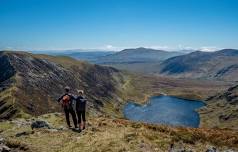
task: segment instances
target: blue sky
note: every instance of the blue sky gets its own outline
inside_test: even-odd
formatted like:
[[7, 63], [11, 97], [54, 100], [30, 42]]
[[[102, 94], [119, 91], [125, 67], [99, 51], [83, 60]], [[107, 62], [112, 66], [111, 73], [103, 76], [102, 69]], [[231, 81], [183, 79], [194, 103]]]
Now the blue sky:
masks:
[[85, 49], [92, 48], [99, 49], [118, 50], [129, 47], [147, 47], [171, 50], [169, 49], [200, 48], [210, 50], [218, 48], [238, 48], [238, 0], [0, 0], [0, 49], [40, 50], [69, 49]]

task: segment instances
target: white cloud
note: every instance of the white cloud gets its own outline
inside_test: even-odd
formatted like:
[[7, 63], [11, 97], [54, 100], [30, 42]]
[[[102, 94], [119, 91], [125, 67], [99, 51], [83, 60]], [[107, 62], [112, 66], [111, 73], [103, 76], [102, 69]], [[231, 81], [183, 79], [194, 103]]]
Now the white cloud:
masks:
[[111, 45], [106, 45], [106, 49], [112, 49], [114, 47]]
[[106, 45], [102, 47], [99, 47], [96, 49], [101, 50], [114, 51], [120, 51], [124, 49], [131, 48], [135, 48], [133, 47], [123, 47], [115, 46], [108, 44], [110, 45]]
[[208, 46], [196, 47], [186, 46], [179, 44], [178, 46], [170, 47], [172, 46], [163, 45], [159, 45], [143, 46], [117, 46], [109, 45], [105, 45], [102, 47], [100, 47], [96, 48], [100, 50], [115, 51], [120, 51], [124, 49], [132, 48], [136, 48], [141, 47], [154, 49], [158, 50], [173, 51], [179, 51], [190, 50], [190, 51], [194, 50], [198, 50], [208, 52], [216, 51], [221, 49], [221, 48], [214, 46]]
[[180, 44], [177, 48], [174, 49], [178, 51], [181, 50], [198, 50], [206, 52], [211, 52], [223, 49], [215, 46], [204, 46], [198, 47], [184, 46]]
[[166, 46], [155, 45], [153, 46], [145, 46], [145, 48], [148, 48], [160, 50], [170, 50], [170, 48], [169, 47], [165, 45]]
[[203, 46], [205, 47], [201, 47], [199, 50], [207, 52], [211, 52], [219, 50], [220, 48], [213, 46]]
[[147, 46], [118, 46], [106, 45], [102, 47], [100, 47], [97, 49], [104, 50], [119, 51], [123, 50], [124, 49], [137, 48], [141, 47], [153, 49], [160, 50], [168, 50], [168, 51], [172, 50], [170, 47], [166, 46], [159, 45]]

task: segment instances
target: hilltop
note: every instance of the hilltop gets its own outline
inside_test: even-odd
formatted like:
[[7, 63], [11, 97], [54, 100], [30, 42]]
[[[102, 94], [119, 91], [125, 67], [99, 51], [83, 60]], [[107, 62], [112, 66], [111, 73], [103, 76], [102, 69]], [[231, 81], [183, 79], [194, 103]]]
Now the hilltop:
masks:
[[143, 73], [152, 73], [157, 71], [159, 63], [171, 57], [182, 55], [185, 53], [179, 52], [172, 52], [147, 48], [140, 47], [142, 48], [125, 49], [121, 51], [108, 55], [101, 57], [98, 58], [95, 62], [95, 63], [109, 66], [114, 67], [118, 69], [125, 70], [132, 72]]
[[145, 63], [156, 62], [164, 60], [174, 56], [180, 55], [183, 53], [177, 52], [171, 52], [160, 50], [158, 50], [146, 48], [140, 47], [142, 48], [129, 49], [125, 49], [121, 51], [117, 52], [113, 54], [98, 58], [98, 59], [97, 63], [104, 64], [114, 64], [119, 63], [117, 64], [130, 63]]

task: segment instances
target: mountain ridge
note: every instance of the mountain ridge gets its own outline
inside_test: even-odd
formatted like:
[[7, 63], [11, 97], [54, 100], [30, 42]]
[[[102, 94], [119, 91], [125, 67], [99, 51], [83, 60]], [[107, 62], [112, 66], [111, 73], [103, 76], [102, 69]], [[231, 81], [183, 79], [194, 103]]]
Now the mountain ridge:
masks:
[[103, 64], [114, 63], [130, 63], [151, 62], [160, 61], [168, 58], [174, 56], [183, 54], [184, 53], [176, 52], [172, 52], [160, 50], [146, 48], [140, 47], [141, 48], [125, 49], [123, 50], [110, 55], [105, 56], [98, 59], [97, 63]]
[[234, 77], [238, 71], [237, 64], [238, 66], [238, 50], [234, 49], [224, 49], [219, 51], [213, 52], [204, 52], [198, 51], [183, 55], [175, 57], [170, 58], [164, 61], [160, 64], [160, 68], [159, 73], [161, 74], [178, 77], [183, 77], [204, 78], [212, 78], [228, 80], [232, 80], [233, 77], [235, 82], [238, 79]]
[[[35, 55], [24, 52], [0, 52], [0, 69], [1, 77], [0, 86], [1, 90], [0, 107], [0, 116], [7, 119], [14, 116], [18, 112], [19, 114], [21, 108], [25, 112], [37, 115], [58, 110], [61, 108], [57, 105], [56, 100], [63, 91], [65, 86], [68, 86], [72, 88], [72, 93], [76, 93], [76, 89], [84, 89], [90, 101], [89, 104], [90, 109], [98, 109], [97, 111], [93, 111], [93, 113], [99, 113], [104, 110], [103, 106], [117, 104], [123, 101], [118, 96], [120, 93], [120, 87], [123, 83], [123, 74], [119, 71], [110, 67], [104, 67], [87, 63], [87, 62], [80, 61], [67, 57], [56, 57], [44, 55]], [[115, 98], [117, 102], [113, 101]]]

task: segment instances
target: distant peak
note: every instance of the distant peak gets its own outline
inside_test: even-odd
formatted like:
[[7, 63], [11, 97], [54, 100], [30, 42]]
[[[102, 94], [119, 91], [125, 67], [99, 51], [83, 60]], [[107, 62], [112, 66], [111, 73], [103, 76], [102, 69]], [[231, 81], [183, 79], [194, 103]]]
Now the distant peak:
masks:
[[137, 48], [134, 49], [147, 49], [149, 48], [141, 47], [139, 47]]
[[233, 51], [238, 51], [237, 49], [224, 49], [217, 51], [218, 52]]

